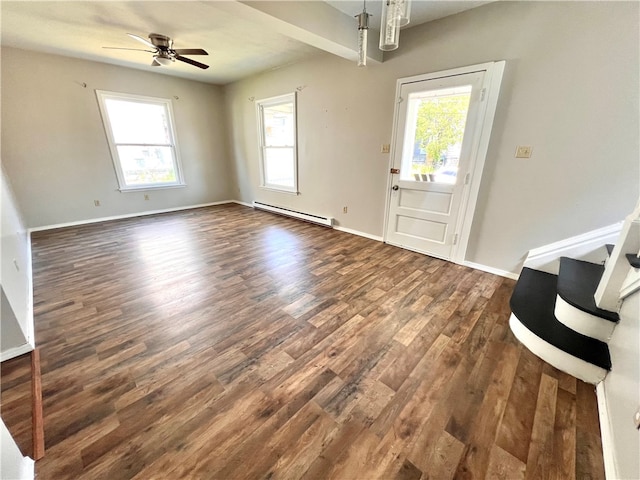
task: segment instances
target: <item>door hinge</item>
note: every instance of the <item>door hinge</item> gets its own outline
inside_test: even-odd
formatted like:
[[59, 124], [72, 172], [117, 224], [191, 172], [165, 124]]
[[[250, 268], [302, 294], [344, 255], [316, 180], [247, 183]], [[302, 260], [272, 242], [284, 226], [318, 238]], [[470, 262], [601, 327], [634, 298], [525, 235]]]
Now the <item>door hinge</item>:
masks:
[[398, 174], [400, 173], [400, 169], [395, 168], [391, 168], [390, 171], [391, 174]]
[[458, 239], [458, 234], [456, 234], [458, 233], [454, 234], [453, 239], [453, 245], [457, 245]]
[[464, 184], [467, 185], [470, 183], [470, 173], [467, 173], [465, 176], [464, 180]]
[[399, 105], [403, 100], [403, 98], [402, 97], [398, 97], [397, 102]]
[[485, 100], [486, 88], [483, 88], [481, 91], [481, 96], [480, 100], [481, 102]]

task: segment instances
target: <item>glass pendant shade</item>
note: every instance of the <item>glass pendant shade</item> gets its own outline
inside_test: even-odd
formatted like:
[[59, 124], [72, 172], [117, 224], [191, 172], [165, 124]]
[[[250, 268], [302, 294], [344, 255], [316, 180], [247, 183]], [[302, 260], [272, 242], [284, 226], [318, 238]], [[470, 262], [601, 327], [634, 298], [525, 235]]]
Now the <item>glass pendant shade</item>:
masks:
[[358, 61], [357, 66], [366, 66], [367, 54], [367, 35], [368, 29], [360, 29], [358, 32]]
[[404, 26], [410, 23], [411, 4], [411, 0], [389, 0], [388, 12], [386, 17], [389, 22], [395, 22], [396, 25], [400, 27]]
[[357, 64], [359, 67], [366, 66], [367, 56], [367, 47], [368, 25], [368, 20], [370, 15], [364, 11], [355, 17], [358, 19], [358, 62]]
[[389, 51], [397, 49], [399, 45], [399, 32], [400, 28], [397, 22], [397, 18], [395, 15], [395, 9], [396, 7], [395, 0], [383, 0], [381, 20], [380, 35], [379, 49], [383, 51]]

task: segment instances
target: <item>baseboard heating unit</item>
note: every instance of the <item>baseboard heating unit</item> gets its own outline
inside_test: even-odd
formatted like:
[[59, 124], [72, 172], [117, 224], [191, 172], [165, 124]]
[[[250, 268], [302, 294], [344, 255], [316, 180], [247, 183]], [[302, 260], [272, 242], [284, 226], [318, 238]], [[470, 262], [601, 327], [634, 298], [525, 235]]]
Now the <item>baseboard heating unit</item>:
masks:
[[333, 223], [333, 217], [326, 217], [300, 212], [285, 208], [266, 204], [254, 201], [253, 206], [254, 208], [271, 212], [303, 220], [322, 225], [332, 227]]

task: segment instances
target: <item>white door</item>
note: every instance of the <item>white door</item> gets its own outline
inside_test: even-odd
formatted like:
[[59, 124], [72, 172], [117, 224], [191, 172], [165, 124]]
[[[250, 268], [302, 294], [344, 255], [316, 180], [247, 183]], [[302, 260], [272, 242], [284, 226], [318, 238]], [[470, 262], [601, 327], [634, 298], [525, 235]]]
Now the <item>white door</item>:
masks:
[[486, 93], [485, 83], [486, 68], [473, 71], [415, 81], [400, 80], [399, 83], [392, 153], [390, 191], [386, 223], [385, 242], [444, 259], [452, 259], [464, 225], [464, 212], [468, 202], [470, 187], [475, 174], [478, 187], [481, 171], [476, 162], [482, 137], [486, 105], [482, 105]]

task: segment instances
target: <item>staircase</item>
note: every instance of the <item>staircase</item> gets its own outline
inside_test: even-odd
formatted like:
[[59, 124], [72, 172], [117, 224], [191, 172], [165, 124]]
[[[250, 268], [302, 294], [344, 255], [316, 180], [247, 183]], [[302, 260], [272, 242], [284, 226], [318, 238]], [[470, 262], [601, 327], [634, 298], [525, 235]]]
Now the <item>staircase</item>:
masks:
[[609, 255], [604, 265], [567, 257], [560, 257], [558, 275], [528, 267], [526, 262], [514, 289], [510, 302], [512, 313], [509, 321], [510, 327], [516, 338], [537, 356], [559, 369], [591, 384], [601, 383], [613, 366], [608, 343], [615, 328], [620, 320], [618, 311], [625, 298], [640, 289], [640, 202], [635, 211], [626, 219], [616, 246], [602, 245], [603, 255]]

